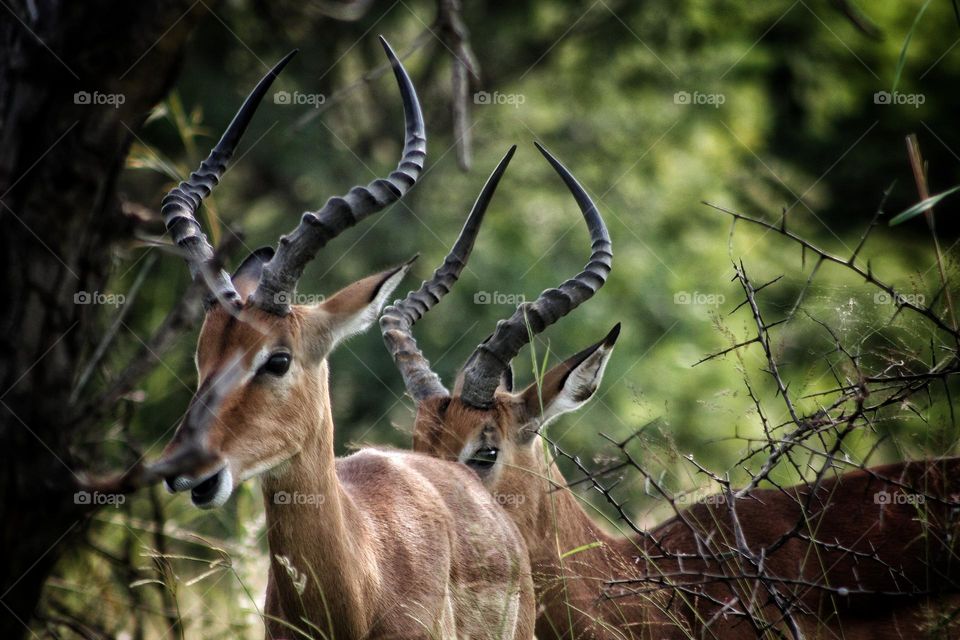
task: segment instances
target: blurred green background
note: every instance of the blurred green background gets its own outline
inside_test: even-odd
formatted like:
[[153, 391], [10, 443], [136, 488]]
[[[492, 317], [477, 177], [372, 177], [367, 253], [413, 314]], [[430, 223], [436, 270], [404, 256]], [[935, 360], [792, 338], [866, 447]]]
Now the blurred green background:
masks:
[[[594, 197], [611, 230], [615, 257], [612, 278], [594, 299], [543, 333], [536, 350], [555, 362], [597, 340], [618, 320], [624, 329], [598, 396], [588, 407], [551, 425], [548, 435], [594, 468], [616, 453], [600, 433], [620, 440], [652, 421], [630, 447], [647, 470], [674, 490], [716, 490], [683, 456], [742, 483], [747, 471], [734, 465], [763, 431], [742, 379], [749, 378], [774, 424], [786, 415], [756, 347], [693, 367], [700, 358], [752, 336], [752, 319], [745, 309], [729, 314], [743, 298], [731, 264], [740, 260], [756, 283], [784, 277], [760, 295], [767, 321], [783, 319], [815, 262], [787, 239], [738, 223], [700, 203], [705, 200], [777, 223], [784, 209], [791, 229], [839, 255], [850, 255], [890, 184], [894, 183], [885, 211], [896, 214], [918, 201], [903, 140], [908, 133], [918, 134], [934, 193], [960, 183], [960, 91], [960, 27], [950, 0], [869, 3], [863, 7], [882, 35], [871, 38], [828, 0], [756, 3], [591, 0], [469, 3], [462, 15], [481, 73], [467, 103], [472, 169], [458, 167], [449, 49], [440, 42], [434, 2], [374, 2], [356, 21], [330, 19], [330, 3], [235, 1], [215, 6], [194, 35], [177, 88], [141, 131], [120, 189], [128, 200], [156, 210], [163, 193], [204, 156], [248, 90], [274, 61], [295, 46], [302, 50], [274, 86], [279, 91], [323, 96], [323, 104], [279, 104], [267, 98], [208, 209], [214, 236], [242, 227], [248, 249], [271, 243], [295, 225], [301, 212], [393, 168], [403, 139], [400, 100], [391, 75], [362, 80], [384, 60], [375, 35], [384, 33], [404, 59], [420, 94], [428, 129], [427, 172], [408, 198], [332, 242], [306, 271], [300, 292], [328, 294], [366, 274], [422, 254], [403, 290], [417, 286], [445, 256], [487, 175], [511, 143], [521, 145], [492, 205], [469, 267], [452, 294], [414, 329], [419, 343], [448, 385], [469, 353], [514, 306], [474, 303], [480, 292], [529, 298], [580, 270], [590, 246], [574, 201], [531, 143], [540, 140], [566, 164]], [[112, 631], [161, 637], [171, 622], [158, 613], [164, 590], [176, 598], [187, 637], [257, 637], [267, 561], [259, 489], [249, 481], [223, 511], [199, 512], [182, 496], [146, 493], [98, 514], [88, 551], [65, 559], [47, 591], [73, 604]], [[332, 392], [338, 452], [362, 445], [409, 446], [413, 407], [376, 331], [350, 340], [332, 356]], [[889, 325], [894, 308], [851, 274], [825, 264], [804, 300], [803, 309], [878, 362], [887, 348], [929, 356], [934, 332], [906, 313]], [[121, 440], [124, 424], [150, 456], [158, 455], [193, 395], [195, 332], [184, 335], [143, 386], [143, 396], [124, 403], [110, 437]], [[875, 462], [954, 451], [955, 430], [940, 388], [922, 403], [899, 409], [846, 442], [845, 455]], [[906, 292], [932, 300], [940, 286], [928, 230], [921, 217], [891, 229], [883, 218], [862, 252], [862, 264]], [[833, 341], [814, 321], [800, 313], [771, 332], [793, 398], [828, 389], [835, 383], [823, 358]], [[182, 261], [164, 253], [151, 267], [109, 364], [119, 369], [189, 284]], [[627, 473], [615, 493], [638, 523], [651, 525], [670, 515], [668, 505], [650, 496], [641, 474]], [[956, 274], [956, 200], [947, 199], [936, 211], [949, 274]], [[127, 292], [152, 249], [134, 246], [118, 260], [112, 292]], [[531, 357], [525, 350], [517, 360], [518, 383], [532, 382]], [[152, 520], [161, 511], [167, 523], [165, 541], [151, 534]], [[584, 489], [584, 497], [610, 516], [602, 500]], [[782, 483], [798, 479], [786, 468], [774, 475]], [[799, 404], [815, 411], [817, 397]]]

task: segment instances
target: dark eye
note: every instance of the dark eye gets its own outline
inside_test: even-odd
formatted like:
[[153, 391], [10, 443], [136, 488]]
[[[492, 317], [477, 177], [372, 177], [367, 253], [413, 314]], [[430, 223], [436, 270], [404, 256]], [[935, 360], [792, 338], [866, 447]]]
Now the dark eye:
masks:
[[278, 352], [271, 355], [265, 364], [259, 369], [258, 374], [268, 374], [276, 376], [283, 376], [288, 370], [291, 363], [291, 354], [284, 352]]
[[498, 449], [491, 447], [483, 447], [475, 452], [470, 458], [466, 460], [466, 464], [476, 469], [486, 470], [491, 468], [497, 462]]

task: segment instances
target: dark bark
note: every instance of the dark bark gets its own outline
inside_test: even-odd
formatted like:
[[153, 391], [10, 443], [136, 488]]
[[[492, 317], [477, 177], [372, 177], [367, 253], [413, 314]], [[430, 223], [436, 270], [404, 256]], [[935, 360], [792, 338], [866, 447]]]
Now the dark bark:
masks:
[[[4, 298], [0, 311], [0, 555], [0, 638], [25, 636], [44, 584], [56, 561], [83, 530], [92, 506], [74, 503], [76, 461], [70, 452], [78, 437], [81, 401], [69, 404], [70, 390], [99, 337], [98, 331], [112, 307], [74, 303], [77, 292], [104, 291], [115, 244], [130, 239], [131, 229], [120, 213], [114, 190], [131, 142], [149, 109], [161, 100], [172, 83], [188, 33], [206, 9], [185, 0], [130, 2], [119, 0], [25, 0], [0, 7], [0, 277]], [[90, 103], [75, 100], [76, 92], [86, 92]]]

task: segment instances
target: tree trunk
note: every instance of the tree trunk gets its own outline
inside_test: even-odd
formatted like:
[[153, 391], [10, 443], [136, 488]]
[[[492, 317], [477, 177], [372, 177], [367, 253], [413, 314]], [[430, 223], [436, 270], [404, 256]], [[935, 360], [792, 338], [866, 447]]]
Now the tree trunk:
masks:
[[79, 434], [77, 405], [69, 402], [72, 385], [99, 337], [97, 330], [112, 307], [84, 303], [82, 292], [102, 291], [110, 269], [113, 244], [129, 238], [131, 230], [120, 214], [114, 191], [132, 139], [151, 107], [164, 97], [174, 78], [187, 36], [206, 8], [186, 0], [131, 2], [120, 0], [22, 0], [0, 6], [0, 279], [4, 300], [0, 309], [0, 556], [0, 638], [25, 636], [45, 581], [62, 552], [77, 538], [94, 507], [74, 501], [76, 462], [69, 450]]

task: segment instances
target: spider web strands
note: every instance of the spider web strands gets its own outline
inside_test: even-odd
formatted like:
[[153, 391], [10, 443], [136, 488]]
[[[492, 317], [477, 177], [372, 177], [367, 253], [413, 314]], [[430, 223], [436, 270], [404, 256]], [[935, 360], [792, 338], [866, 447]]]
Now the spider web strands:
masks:
[[959, 341], [960, 333], [947, 323], [928, 306], [911, 301], [892, 286], [878, 279], [872, 272], [869, 262], [865, 270], [856, 263], [857, 253], [862, 243], [850, 258], [845, 259], [824, 250], [806, 239], [787, 229], [785, 225], [776, 225], [760, 219], [751, 217], [724, 207], [708, 202], [702, 202], [707, 206], [731, 216], [737, 221], [742, 220], [775, 232], [799, 244], [803, 249], [817, 255], [820, 261], [833, 262], [846, 268], [889, 295], [891, 299], [898, 308], [906, 308], [923, 316], [937, 327]]

